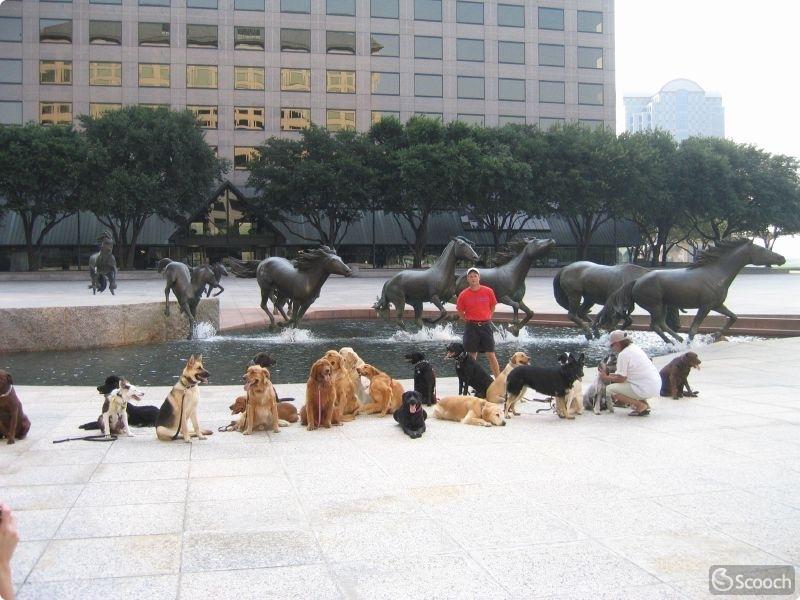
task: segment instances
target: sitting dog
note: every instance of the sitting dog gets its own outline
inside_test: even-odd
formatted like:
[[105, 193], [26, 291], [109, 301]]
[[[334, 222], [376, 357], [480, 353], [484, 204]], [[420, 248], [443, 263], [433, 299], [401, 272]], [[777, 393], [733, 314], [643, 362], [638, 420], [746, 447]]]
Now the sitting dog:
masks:
[[101, 415], [103, 433], [108, 440], [111, 436], [111, 428], [110, 423], [114, 423], [114, 429], [120, 428], [122, 433], [130, 437], [134, 437], [129, 427], [128, 414], [127, 407], [130, 401], [140, 401], [144, 394], [128, 381], [120, 378], [119, 387], [107, 396], [107, 408]]
[[503, 417], [501, 406], [473, 396], [460, 395], [440, 398], [434, 408], [434, 417], [444, 420], [458, 421], [464, 424], [489, 427], [493, 426], [505, 426], [505, 421]]
[[206, 432], [200, 429], [198, 421], [197, 412], [199, 401], [199, 383], [207, 383], [210, 373], [203, 368], [202, 355], [191, 355], [186, 364], [178, 381], [173, 387], [161, 407], [156, 422], [156, 433], [159, 440], [168, 441], [177, 439], [181, 434], [185, 442], [190, 442], [188, 421], [191, 420], [195, 434], [200, 440], [204, 440]]
[[362, 408], [356, 396], [356, 388], [353, 381], [349, 376], [344, 365], [344, 358], [337, 350], [328, 350], [323, 357], [331, 364], [336, 406], [336, 420], [341, 422], [352, 421]]
[[487, 388], [486, 399], [490, 402], [501, 404], [505, 402], [507, 377], [511, 370], [518, 366], [530, 364], [530, 357], [523, 352], [515, 352], [510, 359], [506, 366]]
[[240, 425], [239, 429], [245, 435], [252, 434], [253, 429], [258, 427], [271, 428], [273, 433], [279, 432], [279, 420], [276, 395], [270, 379], [270, 374], [268, 369], [257, 365], [253, 365], [248, 367], [245, 377], [247, 394], [246, 409], [243, 417], [244, 423], [240, 418]]
[[357, 398], [360, 404], [365, 404], [370, 401], [368, 392], [361, 378], [356, 369], [366, 364], [353, 349], [349, 347], [343, 347], [339, 351], [344, 360], [343, 364], [345, 371], [355, 386]]
[[588, 388], [584, 394], [583, 401], [584, 408], [593, 410], [594, 414], [598, 415], [604, 410], [614, 413], [614, 403], [606, 400], [606, 385], [600, 377], [600, 373], [611, 374], [616, 371], [617, 355], [613, 352], [608, 354], [599, 362], [597, 367], [598, 373], [596, 379]]
[[393, 414], [394, 419], [401, 427], [404, 433], [413, 439], [419, 438], [426, 430], [425, 420], [427, 419], [427, 414], [422, 405], [422, 396], [417, 390], [404, 392], [402, 396], [402, 406], [397, 410]]
[[24, 439], [29, 431], [31, 425], [30, 421], [23, 411], [22, 405], [17, 395], [13, 385], [13, 379], [11, 374], [4, 370], [0, 370], [0, 438], [5, 437], [7, 440], [7, 444], [14, 444], [16, 439]]
[[[138, 427], [155, 427], [157, 418], [159, 412], [159, 408], [155, 406], [138, 406], [127, 402], [126, 409], [127, 419], [129, 426]], [[94, 421], [80, 425], [79, 428], [85, 430], [103, 430], [103, 413], [108, 412], [109, 402], [109, 396], [120, 387], [121, 378], [113, 374], [108, 376], [102, 384], [96, 388], [104, 397], [100, 416]], [[118, 434], [123, 433], [123, 428], [121, 420], [110, 420], [110, 429], [109, 434]]]
[[311, 431], [320, 427], [330, 428], [331, 424], [342, 424], [334, 420], [335, 404], [335, 395], [331, 363], [324, 359], [319, 359], [312, 365], [306, 385], [306, 403], [300, 410], [301, 425], [307, 426], [307, 430]]
[[[297, 409], [291, 402], [278, 402], [277, 406], [278, 414], [278, 422], [280, 427], [288, 426], [292, 423], [297, 422], [299, 418]], [[247, 396], [238, 396], [229, 407], [232, 415], [241, 414], [245, 413], [247, 406]], [[239, 425], [244, 418], [240, 418], [239, 421], [232, 422], [236, 430], [240, 430]]]
[[493, 380], [487, 371], [474, 359], [468, 354], [461, 343], [453, 342], [447, 346], [446, 358], [450, 358], [455, 359], [456, 365], [456, 373], [458, 378], [459, 388], [459, 395], [468, 395], [470, 386], [474, 389], [475, 396], [482, 398], [486, 398], [487, 389]]
[[436, 401], [436, 378], [434, 370], [423, 354], [419, 352], [413, 352], [405, 355], [405, 359], [409, 361], [414, 368], [414, 390], [420, 394], [422, 403], [428, 405], [433, 405]]
[[364, 414], [380, 413], [381, 418], [388, 413], [392, 413], [400, 407], [404, 390], [401, 384], [393, 379], [387, 374], [368, 364], [366, 364], [361, 367], [357, 368], [357, 372], [370, 380], [369, 395], [370, 393], [371, 402], [363, 406], [361, 410]]
[[[273, 366], [277, 364], [277, 361], [270, 356], [267, 352], [258, 352], [253, 358], [250, 363], [250, 365], [257, 365], [268, 369]], [[294, 398], [287, 398], [278, 398], [276, 402], [290, 402], [294, 400]], [[275, 390], [276, 394], [277, 396], [277, 390]]]
[[[584, 356], [580, 355], [578, 360], [581, 364], [581, 370], [580, 377], [574, 381], [572, 386], [568, 388], [564, 400], [563, 405], [559, 407], [558, 398], [556, 406], [557, 414], [562, 418], [573, 419], [575, 414], [582, 414], [583, 407], [582, 402], [583, 388], [581, 379], [583, 375], [582, 367], [583, 367]], [[571, 357], [571, 353], [562, 353], [558, 359], [560, 365], [567, 366]]]
[[505, 416], [508, 420], [513, 415], [520, 415], [515, 410], [515, 406], [528, 387], [542, 394], [556, 397], [558, 415], [571, 418], [566, 410], [566, 395], [576, 380], [581, 379], [583, 375], [583, 365], [585, 358], [582, 353], [577, 357], [573, 354], [567, 353], [558, 357], [560, 365], [556, 367], [542, 367], [523, 365], [512, 370], [507, 379], [507, 392], [505, 404]]
[[697, 390], [693, 391], [689, 385], [688, 381], [688, 377], [692, 368], [700, 369], [701, 361], [696, 353], [692, 352], [688, 352], [675, 358], [659, 371], [662, 383], [660, 393], [661, 396], [672, 396], [673, 400], [682, 397], [696, 397], [699, 393]]

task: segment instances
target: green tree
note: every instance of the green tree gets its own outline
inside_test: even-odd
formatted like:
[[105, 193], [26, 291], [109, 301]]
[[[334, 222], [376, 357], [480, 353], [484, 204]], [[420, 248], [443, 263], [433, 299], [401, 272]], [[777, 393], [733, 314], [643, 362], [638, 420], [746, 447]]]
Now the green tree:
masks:
[[0, 196], [4, 197], [6, 202], [5, 209], [18, 213], [24, 234], [29, 271], [38, 269], [42, 244], [48, 234], [58, 223], [81, 207], [81, 180], [87, 155], [85, 143], [79, 134], [70, 127], [28, 124], [23, 126], [0, 126]]
[[131, 106], [96, 117], [80, 116], [90, 148], [91, 209], [97, 217], [111, 232], [119, 252], [121, 268], [132, 268], [137, 241], [146, 220], [154, 215], [180, 223], [205, 205], [213, 188], [227, 169], [227, 163], [217, 158], [204, 140], [203, 134], [191, 112], [173, 112], [163, 108], [155, 110], [142, 107]]
[[766, 154], [756, 174], [750, 206], [750, 218], [749, 233], [763, 240], [765, 246], [771, 249], [779, 236], [800, 233], [800, 178], [797, 173], [800, 166], [796, 158], [783, 155]]

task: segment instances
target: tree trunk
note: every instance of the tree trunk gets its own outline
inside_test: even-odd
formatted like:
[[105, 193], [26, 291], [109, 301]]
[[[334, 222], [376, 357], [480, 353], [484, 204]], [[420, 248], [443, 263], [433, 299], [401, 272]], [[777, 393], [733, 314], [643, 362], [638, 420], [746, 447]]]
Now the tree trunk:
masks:
[[415, 230], [415, 239], [413, 249], [414, 256], [413, 261], [413, 268], [421, 268], [427, 244], [428, 228], [428, 223], [429, 215], [425, 214], [421, 217], [419, 225]]

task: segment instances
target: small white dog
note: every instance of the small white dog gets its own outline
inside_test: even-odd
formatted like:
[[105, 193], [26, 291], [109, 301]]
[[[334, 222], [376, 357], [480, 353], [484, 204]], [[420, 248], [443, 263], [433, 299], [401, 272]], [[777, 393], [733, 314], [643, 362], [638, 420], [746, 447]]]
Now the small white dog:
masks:
[[108, 409], [102, 415], [103, 432], [106, 438], [110, 438], [110, 425], [115, 425], [120, 420], [122, 424], [124, 433], [129, 437], [133, 437], [128, 424], [127, 407], [128, 401], [140, 401], [145, 394], [125, 379], [121, 379], [118, 388], [108, 395]]

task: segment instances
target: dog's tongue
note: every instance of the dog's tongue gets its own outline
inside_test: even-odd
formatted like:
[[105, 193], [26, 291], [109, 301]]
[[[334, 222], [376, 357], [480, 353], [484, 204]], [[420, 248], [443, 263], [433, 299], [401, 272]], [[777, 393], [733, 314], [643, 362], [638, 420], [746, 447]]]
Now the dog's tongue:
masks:
[[417, 405], [413, 404], [411, 406], [410, 404], [409, 410], [411, 413], [415, 413], [416, 412], [418, 408]]

